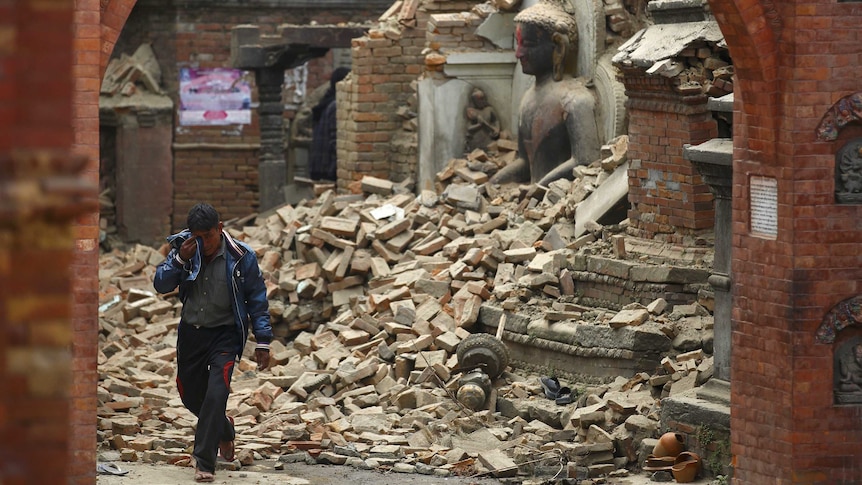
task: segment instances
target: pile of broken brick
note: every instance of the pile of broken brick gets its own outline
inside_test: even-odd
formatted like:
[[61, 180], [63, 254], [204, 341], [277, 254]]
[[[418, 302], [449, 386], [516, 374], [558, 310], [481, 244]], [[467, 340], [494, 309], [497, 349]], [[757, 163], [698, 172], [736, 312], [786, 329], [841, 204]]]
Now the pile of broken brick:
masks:
[[[623, 476], [637, 470], [659, 434], [660, 399], [701, 385], [712, 375], [712, 357], [680, 336], [656, 370], [598, 383], [580, 383], [557, 376], [570, 390], [571, 399], [560, 404], [547, 397], [538, 373], [515, 361], [496, 379], [484, 405], [474, 410], [455, 399], [460, 373], [457, 354], [458, 344], [476, 330], [480, 306], [514, 301], [547, 308], [566, 291], [551, 277], [541, 285], [525, 288], [508, 282], [504, 291], [494, 288], [496, 271], [500, 264], [516, 265], [522, 274], [548, 251], [543, 240], [529, 245], [497, 235], [529, 219], [549, 233], [616, 167], [598, 163], [580, 169], [577, 180], [553, 185], [537, 197], [536, 187], [492, 187], [476, 165], [483, 160], [456, 159], [438, 176], [442, 191], [423, 191], [417, 196], [398, 184], [366, 176], [361, 182], [362, 193], [337, 195], [329, 190], [312, 200], [227, 224], [227, 230], [256, 249], [267, 283], [274, 331], [271, 369], [257, 373], [250, 341], [235, 373], [228, 407], [237, 427], [236, 459], [219, 467], [239, 467], [273, 459], [277, 468], [298, 461], [442, 476], [489, 476], [524, 481], [560, 478]], [[106, 252], [100, 258], [99, 444], [126, 461], [163, 462], [188, 467], [196, 420], [182, 405], [174, 385], [176, 332], [181, 306], [175, 294], [157, 295], [152, 290], [152, 275], [167, 251], [137, 244], [127, 250]], [[704, 333], [711, 333], [711, 316], [695, 302], [688, 309], [672, 308], [658, 300], [644, 308], [651, 322], [673, 333], [681, 311], [699, 312]], [[565, 240], [560, 251], [612, 251], [607, 228], [597, 227], [588, 246]], [[597, 313], [609, 320], [616, 312], [605, 309]]]

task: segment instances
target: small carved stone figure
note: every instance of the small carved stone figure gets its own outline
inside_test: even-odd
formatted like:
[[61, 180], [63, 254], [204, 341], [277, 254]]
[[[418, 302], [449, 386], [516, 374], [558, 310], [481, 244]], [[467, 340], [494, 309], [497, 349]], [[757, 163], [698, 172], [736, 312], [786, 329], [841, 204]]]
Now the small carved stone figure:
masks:
[[523, 73], [536, 76], [535, 84], [528, 89], [521, 101], [518, 132], [519, 158], [502, 169], [491, 179], [491, 183], [530, 182], [545, 186], [554, 180], [563, 178], [572, 179], [575, 166], [589, 164], [599, 158], [601, 145], [596, 114], [596, 95], [585, 79], [572, 77], [567, 68], [569, 55], [577, 52], [578, 29], [575, 18], [560, 5], [558, 0], [543, 0], [515, 16], [517, 43], [516, 57], [521, 61]]
[[847, 352], [839, 362], [839, 371], [840, 375], [839, 382], [839, 391], [846, 393], [857, 393], [862, 397], [862, 343], [858, 343], [852, 347], [852, 352]]
[[486, 150], [490, 144], [500, 136], [500, 122], [495, 110], [488, 102], [485, 94], [483, 90], [479, 88], [475, 88], [471, 94], [471, 104], [466, 111], [466, 116], [468, 120], [466, 142], [466, 151], [469, 153], [476, 149], [481, 149]]
[[862, 196], [862, 140], [856, 139], [843, 146], [837, 156], [837, 171], [838, 181], [836, 189], [838, 202], [858, 202]]

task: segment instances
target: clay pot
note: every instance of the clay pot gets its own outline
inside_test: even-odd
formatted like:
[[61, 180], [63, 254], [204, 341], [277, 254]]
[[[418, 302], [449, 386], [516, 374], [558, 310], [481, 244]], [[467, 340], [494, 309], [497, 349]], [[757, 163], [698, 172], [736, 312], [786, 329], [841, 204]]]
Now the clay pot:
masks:
[[666, 471], [670, 472], [672, 467], [675, 463], [675, 457], [657, 457], [653, 455], [648, 455], [642, 468], [645, 471]]
[[675, 457], [681, 453], [684, 449], [684, 435], [677, 433], [669, 432], [664, 434], [659, 438], [658, 442], [654, 447], [652, 454], [657, 457], [662, 457], [671, 456]]
[[700, 457], [695, 452], [685, 451], [678, 454], [674, 461], [674, 465], [675, 464], [683, 463], [689, 461], [697, 461], [698, 463], [701, 461]]
[[688, 483], [693, 481], [699, 472], [701, 460], [697, 454], [689, 452], [683, 452], [678, 455], [673, 466], [672, 465], [671, 471], [675, 479], [679, 483]]

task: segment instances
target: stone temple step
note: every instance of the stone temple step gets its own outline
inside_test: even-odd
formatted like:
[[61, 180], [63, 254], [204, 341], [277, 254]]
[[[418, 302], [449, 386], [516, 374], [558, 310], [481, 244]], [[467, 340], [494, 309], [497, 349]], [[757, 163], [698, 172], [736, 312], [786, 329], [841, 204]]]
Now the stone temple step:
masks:
[[[713, 477], [719, 474], [728, 475], [733, 472], [730, 465], [732, 458], [730, 451], [730, 427], [729, 382], [711, 379], [702, 386], [661, 400], [661, 423], [670, 431], [681, 433], [685, 436], [686, 450], [699, 454], [703, 466], [701, 473], [706, 477]], [[719, 402], [724, 398], [719, 398], [723, 393], [727, 393], [727, 403]], [[711, 390], [704, 391], [705, 387]]]
[[734, 97], [733, 93], [730, 93], [720, 97], [712, 97], [708, 100], [707, 104], [707, 108], [712, 111], [721, 112], [731, 113], [733, 110]]
[[683, 158], [690, 161], [730, 166], [732, 165], [733, 145], [732, 139], [728, 138], [714, 138], [698, 145], [684, 145], [683, 154]]
[[[640, 372], [652, 372], [659, 366], [664, 355], [671, 350], [672, 342], [656, 325], [626, 326], [615, 330], [607, 325], [577, 324], [570, 322], [557, 322], [552, 324], [542, 319], [536, 319], [535, 309], [532, 313], [506, 312], [505, 329], [502, 338], [510, 353], [512, 360], [535, 367], [562, 371], [584, 382], [608, 382], [619, 376], [630, 377]], [[494, 335], [503, 314], [502, 308], [486, 303], [481, 306], [478, 318], [479, 330]]]
[[696, 395], [699, 399], [713, 403], [728, 406], [730, 406], [730, 382], [725, 380], [713, 378], [706, 382], [704, 385], [697, 388]]

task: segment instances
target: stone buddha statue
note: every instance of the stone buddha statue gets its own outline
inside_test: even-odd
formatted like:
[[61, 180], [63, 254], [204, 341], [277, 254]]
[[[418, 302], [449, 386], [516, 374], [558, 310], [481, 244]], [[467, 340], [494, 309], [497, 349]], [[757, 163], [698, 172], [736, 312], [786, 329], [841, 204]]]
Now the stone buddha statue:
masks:
[[526, 92], [520, 103], [518, 135], [519, 158], [503, 168], [491, 179], [491, 183], [530, 182], [545, 186], [556, 179], [572, 179], [575, 166], [588, 164], [600, 158], [601, 143], [596, 112], [597, 96], [585, 79], [571, 77], [570, 58], [576, 57], [578, 30], [575, 18], [564, 9], [558, 0], [543, 0], [515, 16], [517, 45], [516, 56], [520, 60], [523, 73], [535, 76], [535, 83]]

